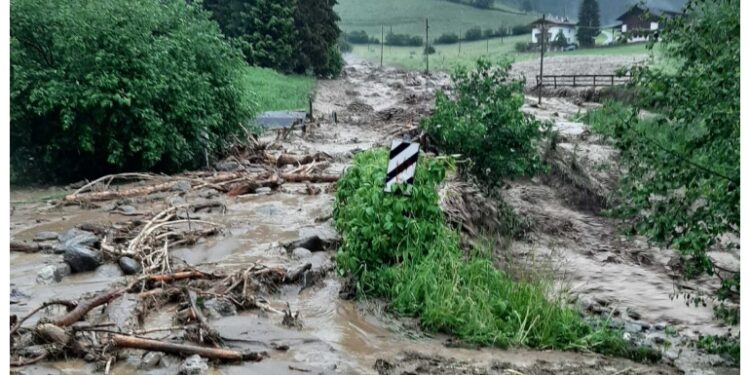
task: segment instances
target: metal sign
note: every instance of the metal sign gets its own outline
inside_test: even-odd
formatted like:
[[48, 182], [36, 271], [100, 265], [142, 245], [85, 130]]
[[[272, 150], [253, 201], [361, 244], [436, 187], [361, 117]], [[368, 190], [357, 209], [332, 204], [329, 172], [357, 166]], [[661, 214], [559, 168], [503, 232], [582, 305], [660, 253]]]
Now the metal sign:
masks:
[[407, 184], [406, 194], [410, 194], [413, 184], [420, 147], [419, 143], [414, 143], [401, 140], [397, 140], [392, 142], [389, 160], [385, 182], [385, 192], [393, 192], [393, 185], [401, 183]]

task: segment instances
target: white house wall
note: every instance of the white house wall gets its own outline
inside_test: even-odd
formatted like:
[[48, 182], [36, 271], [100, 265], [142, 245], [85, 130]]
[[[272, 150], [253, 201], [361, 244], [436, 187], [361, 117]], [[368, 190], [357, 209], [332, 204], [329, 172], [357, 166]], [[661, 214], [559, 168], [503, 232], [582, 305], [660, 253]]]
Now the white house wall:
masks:
[[[551, 36], [551, 40], [553, 41], [561, 30], [567, 40], [568, 44], [573, 44], [577, 42], [576, 37], [576, 31], [574, 27], [569, 27], [552, 26], [548, 30]], [[538, 43], [537, 35], [539, 35], [541, 31], [538, 27], [532, 28], [531, 43], [536, 44]]]

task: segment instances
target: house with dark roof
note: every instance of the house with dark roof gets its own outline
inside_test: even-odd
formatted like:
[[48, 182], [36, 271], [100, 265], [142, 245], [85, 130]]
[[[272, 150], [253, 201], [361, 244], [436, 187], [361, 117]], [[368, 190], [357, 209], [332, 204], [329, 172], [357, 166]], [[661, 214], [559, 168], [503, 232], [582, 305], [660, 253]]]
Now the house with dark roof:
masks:
[[622, 33], [622, 37], [629, 43], [648, 41], [664, 27], [664, 20], [678, 15], [680, 13], [656, 8], [647, 8], [640, 5], [634, 5], [617, 19], [620, 23], [620, 28]]

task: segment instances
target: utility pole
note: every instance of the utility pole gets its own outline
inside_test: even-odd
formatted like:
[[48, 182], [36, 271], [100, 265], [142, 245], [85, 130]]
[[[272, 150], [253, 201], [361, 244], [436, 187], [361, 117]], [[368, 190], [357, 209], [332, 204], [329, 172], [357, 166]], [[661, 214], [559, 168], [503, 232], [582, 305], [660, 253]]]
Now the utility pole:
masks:
[[489, 36], [486, 41], [486, 54], [489, 55]]
[[381, 68], [383, 65], [383, 61], [384, 43], [384, 26], [385, 25], [381, 24], [381, 49], [380, 64]]
[[425, 23], [425, 48], [426, 68], [426, 73], [429, 74], [429, 52], [429, 27], [428, 18], [426, 18]]
[[539, 77], [540, 77], [538, 85], [539, 85], [538, 92], [538, 105], [541, 105], [542, 101], [543, 74], [543, 64], [546, 34], [546, 14], [543, 14], [542, 20], [540, 38], [541, 36], [540, 47], [541, 45], [540, 62], [540, 73]]
[[462, 29], [459, 29], [458, 42], [458, 53], [460, 57], [461, 51], [461, 47], [462, 33]]

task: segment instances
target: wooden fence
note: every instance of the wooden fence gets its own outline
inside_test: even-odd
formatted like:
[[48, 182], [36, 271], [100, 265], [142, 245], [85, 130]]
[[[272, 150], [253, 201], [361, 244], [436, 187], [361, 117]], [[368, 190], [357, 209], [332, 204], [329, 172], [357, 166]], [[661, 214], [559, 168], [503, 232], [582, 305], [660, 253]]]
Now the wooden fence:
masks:
[[589, 75], [582, 74], [578, 75], [544, 75], [541, 81], [539, 75], [536, 76], [537, 86], [552, 87], [587, 87], [608, 86], [623, 85], [629, 83], [632, 77], [628, 75], [620, 76], [612, 74], [608, 75]]

